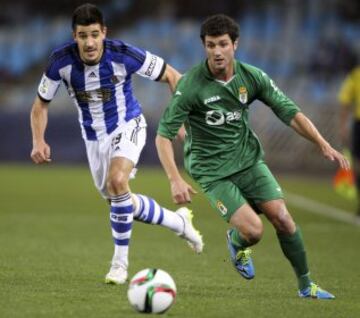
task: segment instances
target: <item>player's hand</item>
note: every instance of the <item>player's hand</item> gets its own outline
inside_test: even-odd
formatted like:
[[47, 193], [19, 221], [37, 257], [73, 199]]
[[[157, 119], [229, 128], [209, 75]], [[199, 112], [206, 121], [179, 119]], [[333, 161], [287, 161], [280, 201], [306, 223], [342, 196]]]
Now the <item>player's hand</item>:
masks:
[[192, 187], [191, 185], [190, 185], [182, 179], [178, 179], [178, 180], [171, 181], [171, 191], [174, 203], [178, 204], [182, 204], [191, 202], [191, 195], [197, 193]]
[[323, 146], [322, 147], [321, 149], [324, 156], [331, 161], [336, 161], [342, 169], [349, 170], [350, 168], [350, 163], [346, 157], [342, 154], [333, 148], [328, 144]]
[[177, 140], [182, 141], [180, 142], [184, 142], [186, 134], [186, 131], [184, 125], [182, 125], [178, 131], [177, 136], [176, 135]]
[[31, 154], [31, 157], [34, 162], [34, 163], [38, 164], [47, 163], [51, 162], [50, 153], [51, 155], [50, 147], [48, 144], [44, 142], [39, 142], [41, 143], [34, 144], [33, 147]]

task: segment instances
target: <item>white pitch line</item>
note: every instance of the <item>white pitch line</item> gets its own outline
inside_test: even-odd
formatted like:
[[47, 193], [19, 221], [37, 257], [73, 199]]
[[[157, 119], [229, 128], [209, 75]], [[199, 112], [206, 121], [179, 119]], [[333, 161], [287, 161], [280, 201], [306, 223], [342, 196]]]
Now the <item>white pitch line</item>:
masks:
[[353, 213], [337, 208], [330, 206], [308, 198], [289, 192], [285, 192], [285, 198], [288, 203], [296, 207], [301, 208], [309, 212], [320, 215], [347, 223], [357, 226], [360, 226], [360, 220], [355, 217]]

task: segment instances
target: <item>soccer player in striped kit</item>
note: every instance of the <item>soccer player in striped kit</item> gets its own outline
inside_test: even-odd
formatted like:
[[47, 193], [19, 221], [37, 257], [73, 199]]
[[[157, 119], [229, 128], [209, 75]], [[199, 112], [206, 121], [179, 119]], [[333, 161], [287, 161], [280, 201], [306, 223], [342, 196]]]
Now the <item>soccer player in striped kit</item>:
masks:
[[129, 240], [131, 236], [133, 219], [152, 224], [158, 224], [170, 229], [185, 239], [195, 252], [200, 253], [203, 248], [202, 237], [192, 224], [192, 212], [186, 208], [181, 208], [174, 213], [162, 207], [153, 199], [144, 195], [132, 194], [129, 185], [129, 179], [133, 177], [136, 171], [135, 167], [146, 140], [146, 122], [139, 104], [132, 92], [131, 76], [135, 73], [152, 80], [167, 82], [172, 92], [181, 74], [165, 62], [162, 58], [123, 42], [106, 38], [106, 29], [101, 11], [93, 4], [84, 4], [74, 10], [72, 22], [74, 40], [54, 50], [50, 57], [48, 65], [41, 79], [31, 113], [31, 124], [33, 139], [32, 160], [38, 164], [51, 162], [50, 149], [44, 138], [48, 116], [48, 105], [54, 97], [61, 82], [65, 84], [68, 92], [78, 110], [80, 124], [83, 138], [85, 142], [89, 166], [96, 186], [104, 198], [110, 201], [110, 220], [115, 249], [110, 270], [104, 279], [106, 283], [124, 284], [127, 278]]

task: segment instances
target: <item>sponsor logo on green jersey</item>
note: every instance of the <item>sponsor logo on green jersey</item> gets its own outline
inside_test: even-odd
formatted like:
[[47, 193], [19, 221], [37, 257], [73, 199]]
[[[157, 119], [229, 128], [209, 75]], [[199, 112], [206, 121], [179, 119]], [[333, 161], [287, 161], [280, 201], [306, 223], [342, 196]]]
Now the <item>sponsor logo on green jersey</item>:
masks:
[[215, 96], [213, 96], [204, 100], [204, 104], [206, 105], [213, 102], [218, 101], [222, 98], [221, 97], [217, 95]]
[[231, 112], [224, 112], [221, 110], [212, 110], [206, 112], [205, 120], [207, 124], [213, 126], [217, 126], [222, 125], [226, 123], [231, 123], [231, 122], [240, 120], [241, 116], [241, 112], [237, 111]]

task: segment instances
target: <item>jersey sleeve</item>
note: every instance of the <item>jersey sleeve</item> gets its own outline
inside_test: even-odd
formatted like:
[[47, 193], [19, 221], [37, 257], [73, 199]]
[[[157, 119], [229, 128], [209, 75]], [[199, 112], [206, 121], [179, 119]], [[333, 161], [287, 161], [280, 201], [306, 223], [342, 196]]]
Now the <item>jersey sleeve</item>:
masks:
[[165, 70], [166, 64], [163, 59], [147, 51], [129, 44], [123, 43], [121, 50], [124, 57], [122, 61], [125, 65], [127, 73], [130, 75], [135, 73], [143, 77], [153, 80], [159, 80]]
[[141, 76], [144, 77], [148, 78], [152, 80], [156, 80], [156, 81], [160, 80], [165, 70], [166, 66], [166, 64], [163, 59], [147, 51], [145, 51], [145, 57], [144, 62], [137, 72], [136, 73]]
[[277, 117], [287, 125], [289, 125], [294, 116], [300, 111], [300, 108], [288, 97], [280, 90], [271, 78], [269, 78], [267, 74], [260, 70], [259, 69], [258, 80], [258, 99], [260, 100], [270, 107]]
[[171, 140], [177, 135], [179, 129], [184, 122], [187, 118], [190, 111], [192, 107], [188, 97], [185, 90], [184, 80], [180, 80], [180, 81], [173, 96], [163, 114], [160, 120], [157, 132], [160, 135]]
[[54, 97], [61, 82], [61, 77], [59, 72], [59, 68], [57, 66], [56, 60], [52, 57], [51, 56], [47, 67], [42, 77], [38, 87], [38, 96], [43, 100], [47, 102], [50, 102]]
[[351, 74], [347, 76], [341, 87], [339, 92], [338, 99], [342, 106], [346, 107], [350, 105], [354, 100], [354, 82], [352, 78]]

